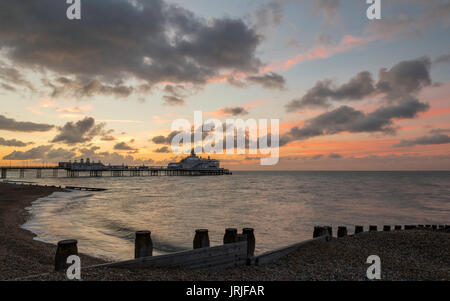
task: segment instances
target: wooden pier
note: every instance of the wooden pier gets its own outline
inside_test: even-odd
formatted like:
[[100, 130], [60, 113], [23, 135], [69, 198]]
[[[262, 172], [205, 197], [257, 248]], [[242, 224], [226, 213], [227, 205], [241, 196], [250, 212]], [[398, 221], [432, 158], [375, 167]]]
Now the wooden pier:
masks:
[[73, 169], [55, 166], [54, 167], [22, 166], [12, 166], [6, 167], [0, 167], [1, 172], [0, 177], [2, 179], [6, 179], [9, 172], [17, 172], [20, 179], [24, 179], [26, 173], [28, 174], [32, 173], [37, 178], [42, 178], [44, 175], [43, 171], [52, 171], [51, 173], [47, 172], [45, 176], [56, 178], [60, 177], [60, 170], [64, 171], [67, 178], [77, 178], [82, 177], [86, 178], [107, 177], [133, 177], [156, 176], [214, 176], [229, 175], [233, 174], [227, 169], [222, 168], [218, 169], [170, 169], [166, 167], [153, 167], [140, 166], [136, 167], [126, 166], [122, 168], [113, 167], [115, 168], [93, 169]]

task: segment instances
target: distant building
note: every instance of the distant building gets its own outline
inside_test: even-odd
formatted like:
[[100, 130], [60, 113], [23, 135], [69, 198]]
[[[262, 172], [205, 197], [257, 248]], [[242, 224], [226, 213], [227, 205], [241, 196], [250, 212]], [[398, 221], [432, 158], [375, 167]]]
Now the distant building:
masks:
[[194, 149], [191, 150], [191, 155], [183, 159], [179, 162], [175, 163], [169, 163], [168, 169], [175, 170], [220, 170], [220, 162], [217, 160], [208, 158], [208, 159], [203, 158], [199, 157], [195, 154]]
[[[58, 165], [60, 167], [66, 169], [81, 171], [85, 170], [86, 171], [95, 171], [108, 170], [114, 168], [119, 168], [119, 167], [113, 166], [106, 166], [102, 163], [100, 161], [97, 163], [93, 162], [92, 163], [88, 157], [85, 162], [82, 158], [79, 163], [75, 160], [74, 162], [68, 161], [70, 162], [59, 162]], [[124, 168], [124, 166], [119, 166], [121, 167], [120, 168]]]

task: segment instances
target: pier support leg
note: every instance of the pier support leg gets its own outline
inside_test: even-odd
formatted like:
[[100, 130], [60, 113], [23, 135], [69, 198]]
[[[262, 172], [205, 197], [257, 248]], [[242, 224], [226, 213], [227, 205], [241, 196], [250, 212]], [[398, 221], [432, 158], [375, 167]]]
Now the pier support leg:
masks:
[[195, 231], [195, 236], [193, 242], [193, 247], [194, 249], [205, 248], [210, 246], [210, 242], [209, 238], [208, 231], [207, 229], [199, 229]]
[[53, 177], [57, 178], [58, 176], [58, 169], [53, 169]]
[[42, 170], [38, 169], [36, 171], [36, 176], [37, 178], [41, 178], [42, 176]]
[[1, 171], [1, 177], [2, 179], [6, 179], [7, 175], [7, 169], [2, 168]]
[[228, 228], [225, 230], [225, 234], [223, 238], [223, 243], [226, 244], [232, 243], [236, 242], [237, 230], [236, 228]]
[[67, 258], [72, 255], [78, 255], [77, 242], [77, 240], [64, 240], [58, 242], [57, 249], [55, 257], [55, 271], [61, 271], [65, 270], [68, 266], [66, 262]]
[[24, 169], [20, 169], [19, 174], [19, 176], [22, 180], [24, 177], [24, 171], [25, 173]]
[[136, 232], [135, 243], [135, 258], [147, 257], [152, 256], [153, 250], [153, 245], [151, 237], [151, 231], [138, 231]]

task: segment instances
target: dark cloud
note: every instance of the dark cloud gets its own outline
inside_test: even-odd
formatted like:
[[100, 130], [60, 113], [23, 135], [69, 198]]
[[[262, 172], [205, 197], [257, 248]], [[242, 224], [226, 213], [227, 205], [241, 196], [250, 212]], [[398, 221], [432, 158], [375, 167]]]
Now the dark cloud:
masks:
[[341, 159], [342, 157], [342, 155], [335, 153], [330, 153], [328, 156], [329, 158], [334, 159]]
[[163, 146], [163, 147], [155, 149], [154, 152], [157, 153], [171, 153], [171, 152], [167, 146]]
[[258, 30], [262, 30], [278, 25], [282, 22], [283, 18], [283, 1], [279, 0], [274, 0], [267, 3], [260, 5], [253, 14], [252, 18], [254, 25]]
[[119, 142], [121, 143], [117, 143], [114, 147], [115, 150], [126, 151], [134, 151], [138, 150], [130, 146], [125, 142]]
[[54, 127], [53, 125], [45, 124], [41, 124], [30, 122], [21, 122], [15, 120], [15, 119], [4, 117], [6, 116], [0, 115], [0, 130], [12, 131], [19, 132], [45, 132], [50, 130]]
[[292, 141], [301, 140], [305, 140], [313, 137], [325, 135], [331, 135], [343, 132], [359, 133], [364, 132], [372, 133], [373, 132], [392, 133], [396, 132], [393, 126], [393, 119], [404, 119], [416, 117], [418, 113], [427, 111], [430, 108], [428, 104], [422, 103], [415, 99], [406, 99], [398, 104], [382, 107], [372, 112], [367, 114], [363, 112], [347, 106], [342, 106], [334, 110], [322, 114], [306, 122], [305, 126], [301, 128], [297, 127], [292, 128], [288, 133], [280, 137], [280, 145], [284, 145]]
[[189, 89], [182, 85], [166, 85], [163, 90], [163, 91], [166, 95], [163, 96], [164, 103], [171, 106], [181, 106], [185, 104], [185, 100], [184, 99], [192, 95], [193, 95], [196, 90], [195, 88], [191, 89]]
[[94, 118], [90, 117], [85, 117], [84, 119], [76, 122], [68, 122], [62, 127], [58, 127], [59, 134], [50, 142], [57, 143], [57, 142], [71, 145], [76, 144], [88, 142], [92, 140], [96, 136], [102, 135], [105, 133], [104, 129], [105, 123], [96, 124]]
[[242, 107], [225, 107], [227, 108], [222, 108], [220, 111], [225, 114], [235, 116], [246, 115], [250, 113], [244, 108]]
[[450, 63], [450, 54], [446, 54], [448, 55], [443, 55], [436, 58], [433, 62], [433, 64], [441, 64]]
[[103, 84], [101, 81], [94, 79], [95, 80], [83, 79], [78, 78], [73, 80], [66, 77], [61, 77], [52, 82], [47, 79], [43, 79], [42, 81], [44, 85], [52, 89], [51, 97], [57, 97], [68, 94], [69, 95], [80, 98], [85, 97], [90, 97], [97, 94], [109, 96], [113, 96], [117, 98], [126, 98], [134, 92], [134, 88], [130, 86], [125, 86], [120, 82], [113, 84]]
[[436, 135], [432, 135], [419, 137], [413, 140], [403, 140], [399, 143], [393, 146], [398, 147], [409, 147], [417, 145], [435, 145], [446, 144], [450, 143], [450, 136], [443, 134], [434, 134]]
[[257, 72], [262, 65], [255, 53], [261, 39], [258, 34], [241, 20], [227, 17], [206, 19], [178, 5], [167, 3], [162, 0], [133, 1], [121, 0], [108, 0], [84, 1], [81, 22], [68, 21], [65, 14], [67, 7], [65, 1], [42, 0], [38, 2], [33, 0], [12, 1], [0, 0], [0, 47], [7, 49], [7, 59], [26, 68], [49, 70], [61, 76], [70, 75], [92, 84], [86, 93], [116, 93], [127, 95], [131, 91], [125, 86], [118, 87], [115, 83], [129, 79], [144, 80], [150, 87], [155, 84], [165, 82], [205, 84], [209, 78], [216, 76], [223, 71], [250, 72]]
[[26, 151], [14, 151], [11, 153], [3, 157], [3, 160], [30, 160], [41, 159], [46, 158], [46, 154], [52, 149], [52, 145], [42, 145], [44, 146], [39, 146]]
[[13, 92], [17, 91], [16, 90], [14, 87], [7, 84], [2, 83], [1, 85], [3, 89]]
[[360, 72], [347, 83], [340, 86], [335, 86], [331, 80], [325, 80], [317, 82], [315, 86], [309, 90], [301, 99], [292, 100], [286, 107], [288, 111], [296, 110], [305, 108], [330, 107], [330, 100], [360, 100], [372, 94], [375, 90], [374, 85], [374, 81], [371, 74], [368, 72]]
[[347, 83], [340, 86], [334, 85], [332, 80], [327, 79], [322, 81], [318, 81], [314, 87], [309, 90], [302, 98], [290, 101], [286, 106], [287, 112], [300, 110], [306, 108], [325, 108], [331, 106], [331, 101], [357, 101], [362, 100], [375, 93], [379, 93], [384, 94], [387, 99], [393, 101], [397, 101], [414, 95], [421, 91], [424, 87], [431, 85], [430, 70], [430, 58], [423, 57], [418, 59], [400, 62], [389, 69], [384, 68], [379, 71], [379, 81], [375, 83], [371, 74], [367, 71], [360, 72]]
[[177, 134], [182, 133], [179, 131], [173, 131], [167, 136], [157, 136], [153, 137], [151, 141], [156, 144], [167, 144], [167, 145], [171, 144], [172, 140]]
[[[10, 84], [12, 84], [28, 88], [29, 90], [34, 91], [35, 89], [31, 83], [25, 79], [24, 78], [22, 74], [15, 68], [9, 67], [0, 62], [0, 80], [1, 80]], [[1, 43], [0, 41], [0, 45], [1, 47]], [[10, 87], [12, 86], [7, 85]]]
[[61, 148], [57, 148], [59, 149], [52, 149], [45, 154], [46, 159], [53, 160], [55, 163], [56, 161], [57, 160], [69, 160], [75, 157], [76, 155], [76, 153], [72, 150], [68, 150]]
[[317, 9], [321, 12], [327, 17], [333, 17], [337, 15], [337, 12], [340, 5], [340, 0], [316, 0], [318, 1], [314, 1], [316, 8]]
[[99, 147], [94, 147], [88, 148], [82, 148], [78, 150], [81, 154], [81, 156], [77, 157], [78, 159], [85, 158], [89, 158], [93, 161], [100, 161], [106, 164], [111, 164], [116, 165], [121, 164], [132, 165], [155, 164], [154, 160], [150, 159], [144, 160], [139, 159], [135, 159], [134, 157], [129, 154], [125, 155], [120, 154], [116, 152], [101, 152]]
[[111, 136], [105, 136], [100, 139], [103, 141], [115, 141], [116, 139], [115, 137]]
[[1, 146], [16, 147], [24, 147], [33, 143], [27, 143], [14, 139], [9, 140], [5, 140], [5, 139], [0, 137], [0, 144]]
[[170, 106], [181, 106], [185, 104], [185, 101], [181, 98], [174, 96], [166, 95], [164, 96], [163, 97], [164, 103]]
[[285, 88], [285, 85], [286, 81], [284, 77], [280, 75], [273, 72], [271, 72], [261, 75], [250, 76], [246, 78], [249, 82], [261, 85], [262, 87], [270, 89], [277, 89], [281, 90]]
[[378, 91], [386, 94], [388, 98], [393, 99], [410, 95], [418, 92], [423, 88], [432, 84], [429, 71], [431, 66], [430, 58], [423, 57], [415, 60], [403, 61], [389, 69], [384, 68], [379, 71], [379, 80], [376, 86]]
[[430, 130], [430, 134], [435, 134], [450, 133], [450, 129], [445, 129], [438, 128]]

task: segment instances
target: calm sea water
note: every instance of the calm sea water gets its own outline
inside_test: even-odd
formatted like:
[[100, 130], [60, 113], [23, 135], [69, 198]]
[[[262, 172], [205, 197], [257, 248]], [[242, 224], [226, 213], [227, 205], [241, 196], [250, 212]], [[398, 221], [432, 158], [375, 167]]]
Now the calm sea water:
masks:
[[164, 177], [73, 179], [60, 178], [56, 179], [45, 178], [32, 181], [47, 184], [85, 186], [107, 188], [105, 192], [81, 192], [57, 193], [34, 202], [30, 210], [33, 216], [23, 227], [37, 234], [39, 240], [55, 243], [59, 240], [73, 238], [79, 240], [79, 251], [93, 255], [113, 260], [130, 259], [134, 254], [134, 232], [138, 230], [151, 230], [156, 253], [167, 253], [191, 248], [195, 228], [209, 228], [211, 245], [221, 244], [225, 227], [255, 227], [257, 253], [311, 238], [314, 225], [321, 224], [350, 226], [375, 224], [381, 226], [385, 224], [448, 224], [450, 220], [450, 172], [234, 172], [233, 176], [203, 177]]

